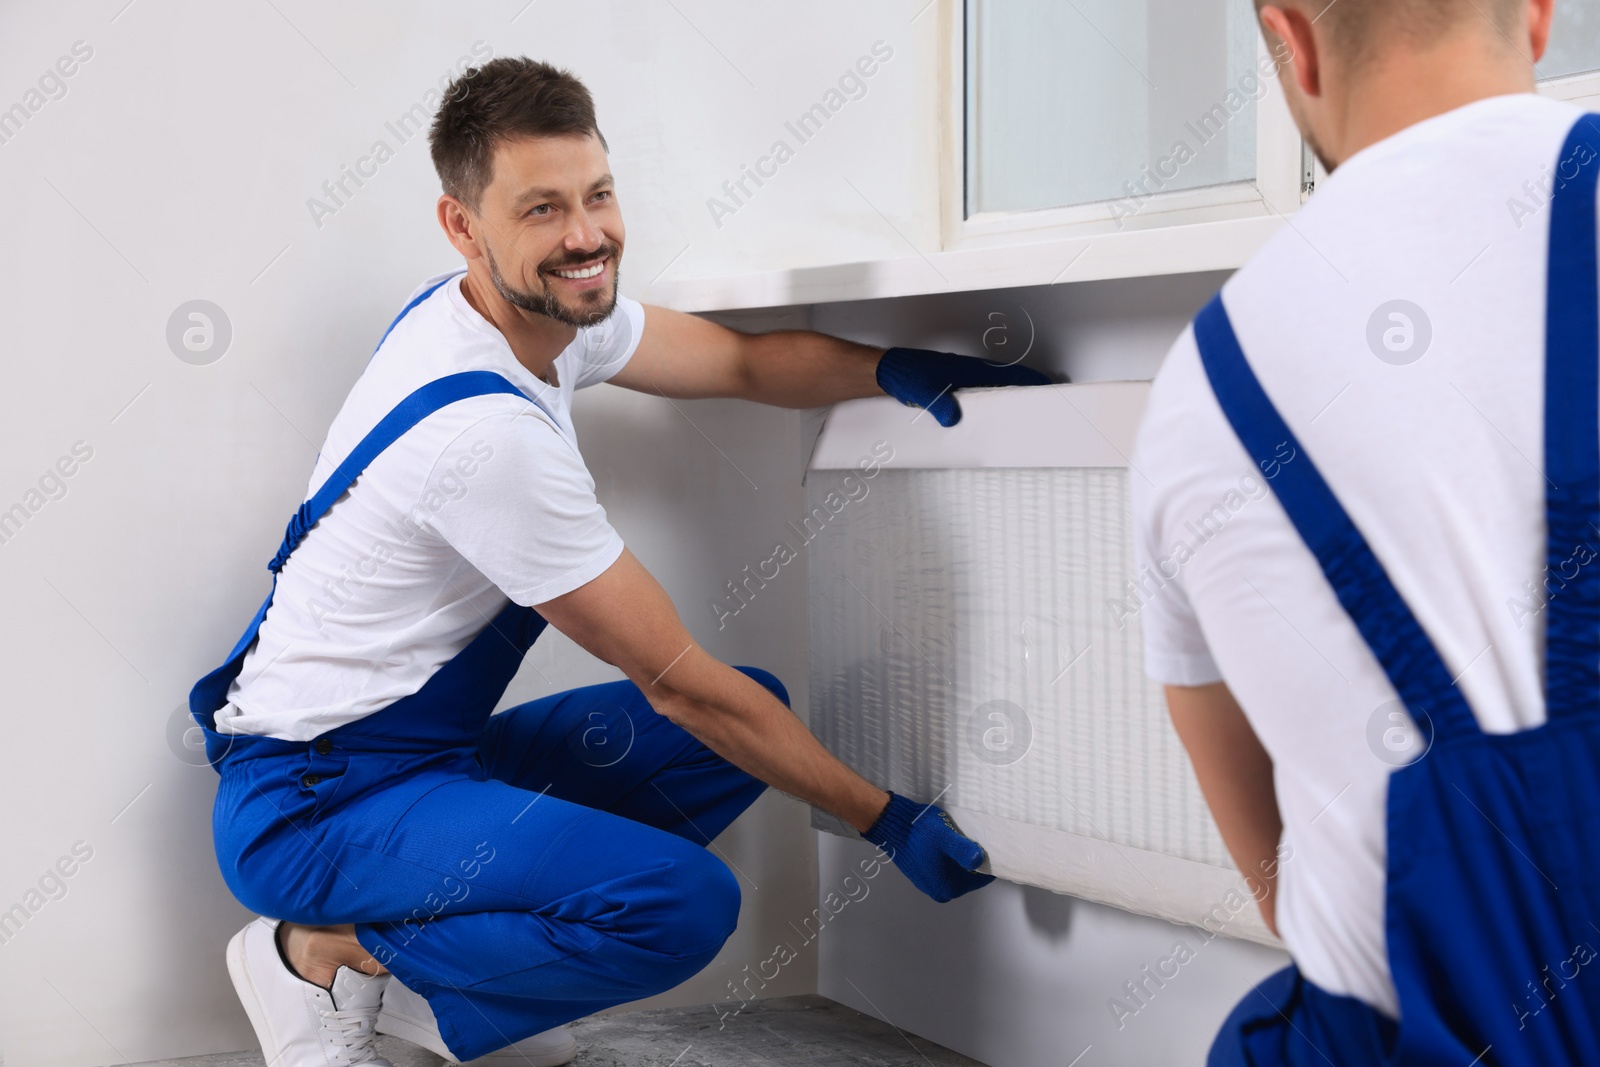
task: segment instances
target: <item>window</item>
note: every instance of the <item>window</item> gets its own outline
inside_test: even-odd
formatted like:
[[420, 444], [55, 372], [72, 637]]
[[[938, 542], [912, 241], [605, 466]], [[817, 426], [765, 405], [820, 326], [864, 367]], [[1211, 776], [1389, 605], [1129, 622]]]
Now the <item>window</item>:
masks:
[[1550, 42], [1545, 56], [1537, 68], [1539, 79], [1552, 79], [1585, 72], [1600, 70], [1600, 0], [1559, 0], [1555, 9]]
[[1237, 0], [965, 0], [966, 148], [965, 216], [1052, 209], [1254, 180], [1257, 172], [1257, 100], [1268, 88], [1258, 63], [1258, 32], [1251, 4]]

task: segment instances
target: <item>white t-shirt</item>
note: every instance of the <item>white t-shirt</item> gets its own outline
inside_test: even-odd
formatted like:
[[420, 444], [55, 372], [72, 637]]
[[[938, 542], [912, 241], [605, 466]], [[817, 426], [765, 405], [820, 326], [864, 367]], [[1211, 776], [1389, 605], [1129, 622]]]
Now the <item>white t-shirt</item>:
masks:
[[[1543, 723], [1543, 615], [1532, 591], [1544, 567], [1543, 353], [1549, 183], [1578, 108], [1527, 94], [1488, 98], [1417, 124], [1354, 155], [1223, 289], [1224, 302], [1252, 368], [1442, 655], [1487, 732], [1512, 732]], [[1277, 918], [1284, 940], [1307, 979], [1397, 1015], [1385, 944], [1386, 787], [1393, 766], [1409, 754], [1391, 716], [1397, 695], [1216, 403], [1190, 330], [1175, 344], [1156, 380], [1131, 462], [1140, 594], [1120, 610], [1139, 612], [1148, 673], [1162, 683], [1191, 686], [1226, 680], [1272, 758], [1289, 859], [1281, 867]]]
[[630, 360], [643, 333], [644, 308], [626, 297], [604, 323], [582, 330], [554, 362], [556, 386], [545, 383], [519, 364], [503, 335], [463, 299], [458, 273], [402, 318], [379, 348], [332, 423], [307, 488], [308, 500], [361, 439], [408, 394], [439, 377], [470, 370], [497, 371], [544, 407], [508, 393], [462, 399], [426, 417], [380, 454], [299, 545], [280, 572], [274, 601], [216, 719], [218, 730], [304, 740], [377, 711], [417, 690], [511, 601], [530, 606], [549, 601], [595, 578], [619, 558], [624, 544], [608, 522], [574, 437], [570, 414], [574, 390], [608, 380]]

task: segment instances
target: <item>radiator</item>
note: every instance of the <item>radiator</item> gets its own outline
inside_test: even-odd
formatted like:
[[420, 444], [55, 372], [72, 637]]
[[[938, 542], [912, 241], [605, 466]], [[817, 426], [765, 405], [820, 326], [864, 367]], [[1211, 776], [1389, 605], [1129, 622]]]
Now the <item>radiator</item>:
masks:
[[[988, 851], [991, 870], [1003, 878], [1253, 940], [1275, 943], [1253, 906], [1238, 907], [1243, 881], [1230, 862], [1156, 686], [1143, 675], [1139, 626], [1125, 587], [1133, 575], [1128, 456], [1149, 384], [1121, 382], [963, 393], [964, 420], [952, 430], [887, 398], [848, 402], [832, 410], [817, 442], [806, 477], [807, 517], [789, 528], [808, 554], [811, 727], [828, 748], [868, 779], [920, 801], [938, 801]], [[816, 809], [813, 825], [837, 833], [854, 832]]]

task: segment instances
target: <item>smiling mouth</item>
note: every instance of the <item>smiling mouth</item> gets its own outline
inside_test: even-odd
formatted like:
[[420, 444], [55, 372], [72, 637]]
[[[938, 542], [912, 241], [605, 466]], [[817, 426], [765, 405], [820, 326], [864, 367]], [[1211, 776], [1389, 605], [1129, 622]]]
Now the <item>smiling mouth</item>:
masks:
[[562, 278], [570, 280], [587, 280], [598, 276], [603, 273], [606, 268], [607, 260], [603, 259], [590, 266], [585, 267], [550, 270], [550, 273]]

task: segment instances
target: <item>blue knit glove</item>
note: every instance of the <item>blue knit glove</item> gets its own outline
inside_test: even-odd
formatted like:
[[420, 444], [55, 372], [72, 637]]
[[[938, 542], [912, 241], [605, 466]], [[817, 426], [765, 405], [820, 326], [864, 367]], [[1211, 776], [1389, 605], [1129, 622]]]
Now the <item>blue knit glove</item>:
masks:
[[876, 381], [883, 391], [906, 405], [928, 409], [941, 426], [951, 427], [961, 420], [961, 410], [953, 394], [957, 388], [1051, 384], [1050, 379], [1038, 371], [1019, 365], [997, 365], [978, 358], [927, 350], [895, 347], [886, 351], [876, 366]]
[[923, 805], [891, 792], [888, 806], [862, 837], [887, 852], [894, 863], [916, 887], [941, 904], [994, 881], [994, 875], [978, 873], [975, 869], [985, 860], [984, 850], [975, 842], [961, 834], [945, 811], [933, 805]]

